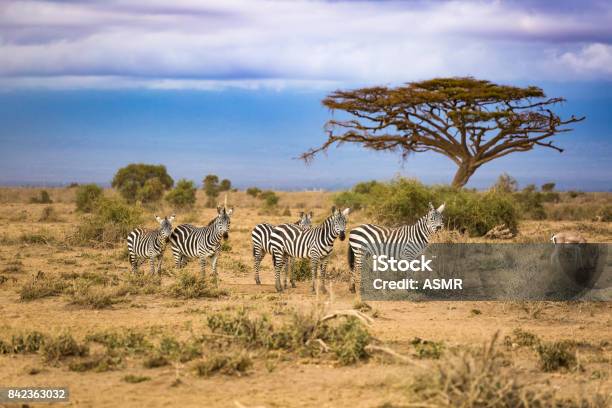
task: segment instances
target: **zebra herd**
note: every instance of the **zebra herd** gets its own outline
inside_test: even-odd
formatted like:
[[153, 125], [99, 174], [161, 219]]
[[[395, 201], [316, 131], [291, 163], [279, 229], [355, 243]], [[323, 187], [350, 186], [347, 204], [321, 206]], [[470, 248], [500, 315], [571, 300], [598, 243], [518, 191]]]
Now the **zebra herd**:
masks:
[[[256, 284], [260, 284], [260, 265], [266, 253], [272, 255], [276, 291], [280, 292], [287, 288], [287, 279], [295, 287], [290, 265], [293, 258], [310, 259], [312, 291], [326, 292], [326, 267], [336, 239], [345, 240], [350, 208], [342, 210], [333, 207], [329, 216], [320, 225], [312, 226], [312, 213], [302, 213], [296, 222], [277, 225], [263, 223], [256, 225], [251, 234]], [[217, 206], [217, 214], [206, 226], [198, 227], [183, 223], [172, 230], [172, 225], [175, 215], [163, 218], [155, 216], [160, 228], [149, 231], [138, 228], [129, 233], [127, 240], [129, 259], [133, 272], [136, 272], [141, 261], [149, 259], [152, 274], [161, 272], [162, 259], [166, 244], [170, 242], [176, 268], [183, 268], [190, 259], [199, 258], [201, 275], [205, 277], [206, 262], [210, 259], [214, 286], [218, 284], [217, 263], [223, 240], [228, 239], [233, 209], [225, 206]], [[413, 225], [390, 228], [369, 224], [364, 224], [352, 229], [349, 235], [348, 257], [351, 274], [350, 290], [354, 293], [359, 284], [359, 273], [365, 254], [381, 242], [394, 247], [404, 256], [415, 257], [426, 248], [432, 235], [443, 228], [444, 203], [436, 209], [430, 202], [428, 212]], [[284, 269], [284, 286], [281, 282], [281, 273]]]

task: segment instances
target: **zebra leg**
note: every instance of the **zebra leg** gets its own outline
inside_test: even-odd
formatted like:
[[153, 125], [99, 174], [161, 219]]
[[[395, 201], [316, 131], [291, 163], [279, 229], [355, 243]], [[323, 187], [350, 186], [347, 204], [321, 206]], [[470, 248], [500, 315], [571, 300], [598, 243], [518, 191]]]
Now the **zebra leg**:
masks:
[[317, 283], [318, 283], [317, 274], [319, 262], [318, 258], [312, 258], [311, 261], [311, 265], [312, 285], [312, 293], [317, 293], [317, 288], [318, 290]]
[[273, 258], [275, 273], [275, 288], [277, 292], [282, 292], [283, 290], [281, 283], [280, 275], [282, 270], [284, 266], [284, 262], [285, 258], [282, 254], [275, 253], [274, 255], [273, 253]]
[[206, 258], [203, 254], [199, 259], [200, 263], [200, 273], [203, 280], [205, 281], [206, 279], [205, 269], [206, 265]]
[[254, 261], [255, 277], [255, 281], [257, 285], [261, 285], [260, 276], [260, 270], [261, 262], [265, 254], [262, 253], [262, 251], [254, 249]]
[[292, 288], [296, 288], [296, 286], [294, 274], [294, 267], [296, 264], [296, 263], [295, 259], [292, 259], [290, 267], [290, 283]]
[[350, 272], [350, 279], [349, 290], [352, 294], [356, 292], [356, 279], [355, 275], [361, 271], [361, 257], [360, 252], [355, 252], [354, 254], [355, 258], [354, 262], [353, 267]]
[[163, 254], [159, 256], [159, 259], [157, 268], [157, 272], [161, 277], [162, 269]]
[[327, 294], [326, 279], [326, 267], [328, 262], [328, 258], [325, 258], [320, 261], [320, 283], [321, 281], [320, 288], [320, 292], [325, 294], [326, 292]]
[[287, 289], [288, 276], [290, 273], [292, 265], [292, 259], [287, 256], [285, 259], [284, 276], [284, 284], [283, 282], [284, 289]]
[[218, 288], [218, 279], [217, 268], [218, 252], [212, 256], [211, 265], [212, 273], [211, 271], [214, 286]]

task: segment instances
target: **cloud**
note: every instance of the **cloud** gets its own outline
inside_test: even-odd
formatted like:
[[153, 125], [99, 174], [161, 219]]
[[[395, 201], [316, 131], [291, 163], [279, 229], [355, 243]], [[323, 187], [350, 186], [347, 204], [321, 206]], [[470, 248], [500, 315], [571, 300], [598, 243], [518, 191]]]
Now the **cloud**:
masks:
[[581, 13], [576, 13], [570, 2], [561, 2], [557, 8], [535, 2], [503, 1], [470, 1], [426, 2], [422, 1], [350, 2], [247, 0], [203, 1], [189, 0], [163, 1], [113, 0], [105, 1], [55, 2], [6, 0], [0, 7], [0, 83], [5, 87], [49, 87], [56, 88], [89, 87], [215, 88], [228, 86], [265, 87], [302, 86], [345, 83], [390, 83], [441, 75], [472, 75], [499, 80], [548, 79], [552, 76], [561, 79], [611, 79], [608, 44], [612, 39], [612, 7], [600, 2], [582, 3]]

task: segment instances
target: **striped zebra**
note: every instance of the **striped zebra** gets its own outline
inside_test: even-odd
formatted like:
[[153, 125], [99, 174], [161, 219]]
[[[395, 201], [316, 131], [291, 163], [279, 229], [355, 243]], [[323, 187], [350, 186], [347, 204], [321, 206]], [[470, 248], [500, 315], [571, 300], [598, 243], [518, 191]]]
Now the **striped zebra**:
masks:
[[163, 218], [163, 219], [156, 215], [155, 218], [160, 225], [160, 228], [150, 231], [140, 228], [136, 228], [128, 234], [127, 243], [129, 257], [129, 261], [132, 267], [132, 271], [136, 274], [140, 261], [149, 258], [151, 267], [151, 274], [155, 274], [155, 262], [158, 260], [157, 273], [161, 273], [163, 254], [167, 243], [172, 232], [172, 222], [175, 218], [174, 213], [172, 216]]
[[[262, 223], [255, 226], [251, 233], [252, 241], [255, 276], [255, 281], [257, 285], [261, 285], [260, 276], [260, 268], [261, 262], [267, 253], [271, 253], [270, 239], [272, 234], [272, 231], [276, 226], [266, 223]], [[300, 219], [293, 224], [304, 230], [311, 228], [313, 212], [308, 213], [302, 212], [300, 214]], [[286, 263], [285, 270], [285, 274], [284, 287], [287, 288], [287, 276], [291, 269], [290, 261]], [[296, 287], [292, 275], [291, 278], [291, 283], [292, 287]]]
[[317, 288], [317, 272], [320, 268], [321, 284], [321, 290], [325, 293], [325, 269], [336, 238], [345, 239], [345, 233], [348, 216], [350, 208], [340, 211], [333, 206], [331, 215], [324, 220], [322, 224], [307, 230], [301, 230], [298, 226], [290, 224], [281, 225], [275, 228], [272, 233], [271, 245], [275, 270], [275, 285], [278, 292], [283, 290], [280, 280], [280, 273], [284, 265], [288, 261], [288, 257], [310, 259], [312, 279], [312, 290], [316, 292]]
[[205, 278], [205, 269], [207, 258], [211, 258], [211, 263], [213, 282], [216, 286], [218, 282], [218, 277], [216, 268], [222, 239], [226, 240], [229, 236], [230, 223], [233, 209], [226, 210], [225, 206], [218, 206], [217, 210], [218, 214], [205, 227], [198, 227], [188, 224], [182, 224], [176, 227], [170, 238], [172, 251], [177, 268], [183, 268], [190, 258], [199, 258], [201, 275]]
[[396, 228], [390, 228], [369, 224], [364, 224], [352, 229], [349, 235], [348, 261], [351, 272], [350, 292], [355, 292], [357, 284], [356, 278], [360, 276], [363, 258], [368, 253], [372, 255], [376, 253], [397, 253], [396, 259], [413, 259], [424, 251], [428, 244], [431, 236], [436, 232], [443, 228], [443, 214], [445, 203], [436, 209], [429, 202], [429, 211], [413, 225], [407, 225]]

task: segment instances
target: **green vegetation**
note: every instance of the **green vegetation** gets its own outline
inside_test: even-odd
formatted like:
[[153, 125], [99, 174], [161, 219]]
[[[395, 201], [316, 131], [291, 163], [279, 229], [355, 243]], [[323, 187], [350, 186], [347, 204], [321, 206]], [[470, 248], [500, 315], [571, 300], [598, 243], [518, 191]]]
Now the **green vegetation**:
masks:
[[61, 221], [61, 219], [54, 208], [51, 206], [48, 206], [44, 207], [38, 222], [57, 222]]
[[187, 208], [193, 207], [196, 201], [196, 188], [194, 182], [189, 180], [184, 179], [180, 179], [176, 184], [174, 188], [166, 194], [165, 199], [166, 201], [174, 206], [182, 209]]
[[207, 377], [215, 374], [234, 375], [238, 376], [243, 375], [252, 367], [253, 363], [252, 359], [245, 353], [240, 353], [234, 354], [224, 353], [222, 354], [215, 354], [198, 363], [195, 367], [196, 373], [199, 376]]
[[147, 376], [139, 376], [131, 374], [130, 374], [123, 377], [123, 381], [125, 382], [134, 384], [143, 382], [151, 380], [151, 378]]
[[103, 190], [97, 185], [92, 183], [78, 186], [76, 193], [76, 206], [77, 210], [86, 213], [92, 212], [95, 206], [97, 200], [103, 196]]
[[542, 370], [547, 372], [556, 371], [562, 368], [569, 369], [574, 369], [578, 366], [577, 361], [574, 344], [568, 341], [556, 341], [558, 342], [542, 343], [539, 344], [536, 349], [539, 357]]
[[227, 291], [215, 288], [212, 284], [206, 282], [206, 281], [200, 274], [196, 275], [187, 271], [182, 271], [177, 278], [175, 283], [174, 283], [169, 287], [167, 292], [170, 296], [181, 299], [212, 298], [216, 298], [227, 295]]
[[219, 176], [212, 174], [208, 174], [203, 180], [203, 188], [207, 197], [207, 201], [206, 205], [211, 208], [215, 207], [217, 204], [216, 200], [220, 192], [227, 191], [231, 190], [231, 181], [227, 179], [224, 179], [219, 182]]
[[251, 187], [246, 189], [246, 193], [251, 196], [255, 198], [262, 192], [262, 190], [256, 187]]
[[43, 343], [41, 351], [46, 362], [56, 362], [66, 357], [75, 356], [85, 356], [89, 354], [89, 349], [87, 345], [78, 343], [70, 334], [65, 333], [55, 337], [46, 338]]
[[328, 321], [323, 322], [312, 315], [304, 315], [293, 311], [290, 321], [281, 326], [275, 326], [266, 315], [255, 317], [249, 317], [244, 309], [233, 314], [221, 313], [210, 314], [207, 318], [207, 323], [212, 332], [228, 335], [235, 339], [244, 346], [250, 348], [262, 348], [266, 350], [281, 350], [297, 352], [301, 354], [316, 356], [321, 355], [322, 349], [329, 349], [337, 361], [345, 365], [356, 363], [360, 360], [367, 358], [368, 354], [365, 348], [371, 342], [371, 337], [365, 327], [358, 319], [351, 317], [335, 323]]
[[483, 193], [464, 189], [458, 189], [446, 186], [436, 186], [428, 187], [413, 179], [397, 178], [389, 182], [371, 182], [358, 184], [351, 191], [342, 193], [336, 197], [335, 203], [340, 206], [357, 206], [364, 209], [367, 213], [377, 221], [390, 226], [413, 223], [428, 212], [428, 202], [439, 205], [445, 201], [446, 207], [444, 213], [445, 223], [449, 228], [467, 232], [474, 236], [481, 236], [497, 225], [504, 224], [512, 231], [516, 231], [519, 218], [516, 200], [510, 194], [498, 192], [494, 190]]
[[45, 190], [41, 190], [38, 196], [32, 197], [30, 200], [31, 203], [40, 204], [49, 204], [53, 203], [52, 199], [50, 197], [49, 192]]
[[55, 275], [49, 275], [39, 272], [38, 274], [32, 277], [24, 283], [20, 290], [20, 301], [29, 301], [47, 297], [60, 295], [68, 285], [63, 279]]
[[164, 191], [172, 187], [174, 183], [173, 179], [169, 176], [164, 165], [152, 165], [139, 163], [141, 164], [131, 164], [118, 170], [112, 181], [112, 187], [116, 188], [125, 199], [131, 203], [138, 201], [145, 203], [158, 201], [162, 198]]
[[423, 359], [439, 359], [442, 355], [445, 347], [443, 342], [437, 342], [433, 341], [425, 340], [415, 337], [411, 342], [415, 350], [417, 357]]
[[143, 222], [142, 211], [140, 207], [129, 205], [117, 198], [103, 198], [97, 200], [92, 214], [82, 220], [71, 239], [72, 243], [79, 245], [85, 245], [92, 244], [98, 246], [108, 246], [125, 239], [128, 233]]
[[276, 207], [279, 201], [279, 198], [274, 191], [270, 190], [266, 190], [266, 191], [261, 192], [258, 197], [263, 201], [264, 208], [268, 210], [272, 209]]

